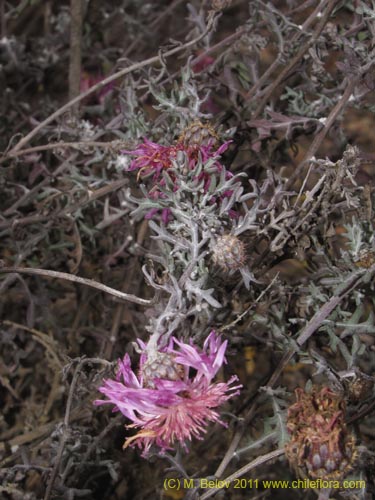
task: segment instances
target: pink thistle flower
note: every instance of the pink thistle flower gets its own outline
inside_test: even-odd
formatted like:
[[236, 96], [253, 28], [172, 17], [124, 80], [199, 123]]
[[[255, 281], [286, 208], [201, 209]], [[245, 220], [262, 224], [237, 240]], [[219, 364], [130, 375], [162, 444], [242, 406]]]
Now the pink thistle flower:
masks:
[[[200, 154], [203, 164], [212, 158], [219, 157], [228, 147], [231, 141], [227, 141], [218, 148], [214, 147], [213, 143], [189, 146], [180, 142], [171, 146], [164, 146], [153, 142], [145, 138], [143, 143], [139, 144], [134, 151], [124, 150], [122, 152], [136, 157], [131, 163], [127, 171], [133, 171], [138, 170], [138, 178], [141, 176], [147, 177], [153, 174], [153, 181], [157, 182], [161, 179], [163, 170], [169, 169], [177, 158], [178, 153], [181, 151], [187, 155], [189, 169], [194, 171]], [[218, 160], [215, 164], [218, 174], [225, 168]]]
[[[167, 197], [160, 188], [165, 187], [166, 182], [163, 176], [163, 171], [170, 169], [179, 154], [183, 153], [189, 170], [193, 173], [199, 161], [205, 164], [210, 160], [214, 160], [210, 167], [210, 172], [203, 169], [192, 180], [198, 184], [202, 184], [203, 192], [207, 193], [211, 185], [212, 177], [219, 175], [224, 171], [226, 181], [234, 176], [220, 163], [219, 158], [226, 150], [232, 141], [227, 141], [218, 146], [216, 134], [212, 127], [195, 122], [183, 132], [176, 143], [171, 146], [164, 146], [146, 139], [133, 150], [123, 150], [122, 153], [135, 156], [127, 171], [138, 171], [137, 180], [141, 177], [152, 177], [152, 186], [148, 193], [149, 199], [156, 200]], [[173, 218], [172, 211], [168, 208], [153, 208], [146, 213], [145, 218], [151, 219], [158, 215], [166, 226]], [[172, 182], [171, 190], [176, 191], [180, 188], [178, 178], [175, 172], [169, 171], [169, 177]], [[215, 204], [232, 195], [232, 191], [228, 190], [219, 196], [212, 196], [209, 202]], [[236, 217], [237, 213], [231, 209], [228, 213], [230, 217]], [[205, 133], [202, 139], [202, 129]]]
[[139, 144], [136, 149], [132, 151], [124, 150], [121, 152], [123, 153], [132, 155], [136, 157], [132, 162], [128, 170], [131, 171], [138, 170], [138, 177], [142, 176], [148, 176], [154, 173], [153, 180], [157, 181], [161, 176], [162, 171], [171, 167], [173, 159], [177, 157], [178, 152], [184, 149], [183, 144], [178, 144], [174, 146], [164, 146], [153, 142], [145, 138], [143, 143]]
[[[219, 147], [215, 146], [215, 138], [209, 139], [207, 143], [189, 145], [179, 140], [175, 145], [169, 146], [164, 146], [153, 142], [145, 138], [143, 143], [139, 144], [134, 151], [123, 150], [122, 153], [131, 155], [135, 157], [127, 171], [138, 171], [137, 179], [152, 176], [153, 185], [148, 193], [149, 198], [155, 200], [165, 197], [160, 189], [166, 185], [165, 180], [162, 175], [164, 171], [171, 168], [179, 153], [182, 152], [187, 156], [187, 164], [190, 171], [194, 171], [200, 158], [203, 163], [207, 163], [210, 159], [214, 159], [214, 171], [208, 172], [203, 170], [193, 179], [198, 183], [203, 182], [203, 190], [206, 194], [211, 184], [212, 176], [219, 175], [224, 170], [226, 179], [232, 178], [233, 174], [225, 169], [217, 158], [227, 149], [231, 141], [227, 141]], [[145, 218], [150, 219], [157, 215], [161, 216], [161, 219], [165, 225], [172, 220], [171, 210], [167, 208], [162, 210], [154, 208], [147, 212]], [[174, 172], [169, 172], [169, 176], [173, 183], [173, 191], [179, 190], [179, 184]], [[211, 203], [216, 203], [224, 198], [230, 197], [233, 192], [229, 191], [217, 198], [214, 195], [211, 199]]]
[[132, 422], [127, 428], [139, 428], [138, 433], [125, 441], [124, 446], [137, 446], [143, 450], [142, 456], [147, 455], [152, 445], [156, 445], [162, 450], [171, 449], [178, 442], [186, 448], [186, 442], [194, 438], [201, 439], [209, 422], [218, 422], [225, 426], [216, 409], [226, 401], [239, 393], [240, 385], [232, 385], [239, 379], [234, 375], [226, 382], [213, 382], [213, 379], [222, 365], [226, 363], [225, 354], [227, 341], [222, 342], [216, 332], [212, 331], [205, 341], [202, 350], [192, 344], [186, 344], [172, 336], [168, 346], [160, 351], [150, 354], [142, 341], [138, 341], [143, 350], [138, 375], [132, 370], [128, 353], [120, 362], [116, 380], [107, 379], [99, 390], [109, 400], [98, 400], [93, 403], [97, 405], [108, 404], [114, 405], [113, 411], [119, 411]]

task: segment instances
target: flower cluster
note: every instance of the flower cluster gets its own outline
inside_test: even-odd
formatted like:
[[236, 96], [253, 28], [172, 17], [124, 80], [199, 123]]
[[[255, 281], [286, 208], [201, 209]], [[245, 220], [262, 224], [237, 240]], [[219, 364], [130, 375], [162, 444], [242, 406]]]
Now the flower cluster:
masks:
[[[174, 192], [181, 189], [181, 183], [174, 169], [183, 170], [185, 179], [189, 175], [191, 186], [198, 192], [201, 187], [204, 193], [208, 193], [213, 177], [219, 177], [223, 171], [226, 180], [233, 177], [232, 173], [226, 170], [224, 166], [219, 160], [220, 155], [226, 151], [231, 141], [227, 141], [218, 146], [219, 139], [213, 128], [209, 125], [194, 121], [190, 126], [183, 130], [175, 144], [166, 146], [151, 141], [147, 138], [133, 150], [123, 150], [122, 153], [130, 155], [134, 157], [127, 171], [138, 171], [137, 179], [142, 178], [152, 177], [152, 186], [147, 195], [152, 201], [167, 197], [163, 191], [166, 186], [165, 172], [167, 172], [172, 185], [167, 188]], [[161, 220], [166, 224], [171, 220], [171, 211], [168, 207], [161, 210]], [[232, 195], [232, 191], [228, 190], [221, 195], [218, 200], [215, 196], [211, 196], [211, 203], [215, 203]], [[153, 208], [145, 215], [145, 219], [151, 219], [156, 214], [160, 212], [159, 208]], [[199, 163], [204, 168], [197, 169]]]
[[[220, 161], [220, 155], [227, 149], [229, 142], [219, 145], [219, 137], [210, 125], [194, 122], [182, 132], [174, 145], [164, 146], [146, 139], [133, 151], [122, 151], [134, 157], [127, 171], [138, 171], [138, 178], [149, 178], [152, 187], [141, 186], [144, 196], [142, 200], [133, 200], [139, 205], [135, 211], [150, 219], [156, 214], [161, 215], [164, 228], [153, 222], [149, 226], [163, 242], [178, 243], [178, 251], [172, 252], [166, 265], [165, 291], [170, 294], [169, 302], [159, 304], [159, 311], [163, 310], [162, 315], [147, 328], [153, 332], [147, 343], [138, 340], [141, 352], [138, 370], [133, 371], [128, 353], [120, 362], [116, 380], [106, 379], [99, 390], [107, 399], [95, 401], [97, 405], [110, 404], [132, 422], [127, 427], [137, 429], [137, 433], [126, 440], [124, 446], [138, 446], [146, 457], [152, 446], [161, 451], [174, 448], [179, 443], [186, 449], [192, 438], [201, 439], [209, 422], [218, 422], [225, 425], [220, 419], [218, 407], [239, 392], [238, 378], [234, 375], [226, 382], [215, 382], [214, 378], [225, 361], [226, 341], [222, 341], [215, 331], [211, 331], [201, 348], [171, 336], [177, 329], [182, 317], [199, 313], [204, 302], [209, 306], [220, 307], [220, 303], [212, 296], [213, 288], [207, 288], [208, 274], [203, 262], [211, 249], [214, 262], [226, 272], [240, 271], [247, 287], [251, 277], [245, 268], [245, 246], [233, 233], [223, 233], [222, 220], [227, 226], [234, 225], [231, 216], [232, 205], [243, 202], [241, 185]], [[150, 283], [154, 283], [152, 276], [145, 273]], [[169, 255], [171, 248], [161, 246]], [[176, 318], [177, 323], [171, 323], [170, 317]], [[166, 227], [173, 217], [174, 223]], [[176, 316], [176, 310], [184, 313]]]
[[235, 383], [238, 379], [234, 375], [226, 382], [212, 382], [215, 376], [225, 361], [226, 341], [222, 342], [216, 332], [212, 331], [205, 341], [202, 350], [192, 344], [184, 343], [173, 337], [165, 348], [155, 352], [149, 349], [149, 345], [139, 341], [142, 351], [140, 359], [138, 376], [132, 369], [128, 353], [120, 362], [116, 380], [107, 379], [99, 390], [108, 399], [95, 401], [96, 405], [107, 404], [114, 404], [114, 411], [119, 411], [133, 423], [127, 427], [141, 429], [136, 434], [125, 441], [124, 447], [137, 445], [143, 452], [143, 456], [147, 455], [150, 449], [154, 444], [162, 450], [171, 449], [178, 441], [186, 449], [186, 441], [190, 441], [193, 437], [200, 439], [208, 422], [218, 422], [225, 425], [220, 419], [216, 408], [238, 393], [241, 386]]
[[287, 458], [294, 469], [315, 479], [340, 480], [351, 470], [357, 454], [354, 436], [348, 432], [345, 422], [345, 404], [341, 396], [326, 387], [319, 390], [314, 386], [311, 393], [307, 393], [300, 389], [295, 389], [297, 402], [289, 408], [287, 427], [291, 434], [291, 439], [285, 449]]

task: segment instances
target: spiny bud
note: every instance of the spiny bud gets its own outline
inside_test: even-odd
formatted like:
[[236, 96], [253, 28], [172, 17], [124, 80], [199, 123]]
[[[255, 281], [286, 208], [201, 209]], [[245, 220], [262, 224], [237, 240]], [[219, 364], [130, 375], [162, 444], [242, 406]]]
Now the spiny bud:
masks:
[[183, 366], [176, 363], [173, 355], [167, 353], [157, 352], [152, 358], [148, 359], [142, 367], [141, 372], [143, 379], [144, 386], [150, 388], [155, 388], [154, 379], [161, 379], [175, 381], [183, 379], [184, 371]]
[[220, 11], [230, 6], [232, 2], [232, 0], [212, 0], [211, 3], [211, 8], [215, 11]]
[[216, 239], [212, 251], [212, 259], [214, 263], [220, 267], [223, 271], [228, 272], [235, 271], [244, 266], [246, 259], [245, 245], [238, 237], [232, 234], [223, 234]]
[[291, 434], [291, 439], [285, 449], [286, 455], [292, 467], [303, 476], [307, 475], [313, 479], [341, 480], [352, 469], [357, 455], [354, 436], [348, 432], [345, 423], [345, 403], [341, 395], [335, 393], [328, 388], [318, 389], [314, 387], [311, 393], [307, 393], [300, 389], [296, 390], [297, 402], [289, 408], [288, 413], [287, 427]]
[[219, 137], [212, 126], [208, 123], [204, 124], [199, 121], [195, 121], [183, 130], [177, 141], [178, 144], [182, 144], [185, 146], [197, 146], [206, 145], [210, 143], [217, 145], [220, 141]]

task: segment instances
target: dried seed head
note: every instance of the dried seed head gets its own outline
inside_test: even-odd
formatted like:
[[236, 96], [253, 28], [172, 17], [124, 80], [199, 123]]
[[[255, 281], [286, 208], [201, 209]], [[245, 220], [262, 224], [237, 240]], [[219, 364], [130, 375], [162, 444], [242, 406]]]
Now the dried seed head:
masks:
[[156, 355], [146, 361], [141, 370], [141, 374], [143, 377], [144, 386], [150, 388], [155, 388], [154, 379], [161, 379], [175, 381], [182, 380], [184, 373], [183, 366], [176, 363], [173, 355], [166, 353], [158, 352]]
[[358, 375], [355, 379], [350, 382], [348, 389], [348, 393], [350, 401], [354, 403], [357, 403], [366, 399], [372, 394], [374, 383], [373, 379], [367, 376], [362, 375]]
[[289, 408], [287, 426], [292, 438], [285, 448], [287, 457], [292, 467], [297, 471], [314, 479], [340, 480], [352, 469], [357, 455], [354, 436], [348, 432], [345, 423], [345, 403], [341, 395], [335, 393], [328, 388], [318, 389], [314, 387], [311, 393], [306, 393], [301, 389], [296, 390], [297, 402]]
[[207, 145], [210, 143], [214, 145], [218, 145], [220, 141], [219, 137], [212, 126], [208, 123], [204, 124], [199, 121], [195, 121], [183, 130], [177, 141], [178, 144], [182, 144], [185, 146], [196, 146]]
[[219, 236], [215, 242], [212, 252], [212, 259], [214, 263], [220, 267], [223, 271], [228, 272], [235, 271], [244, 266], [246, 259], [245, 245], [238, 237], [232, 234], [224, 234]]

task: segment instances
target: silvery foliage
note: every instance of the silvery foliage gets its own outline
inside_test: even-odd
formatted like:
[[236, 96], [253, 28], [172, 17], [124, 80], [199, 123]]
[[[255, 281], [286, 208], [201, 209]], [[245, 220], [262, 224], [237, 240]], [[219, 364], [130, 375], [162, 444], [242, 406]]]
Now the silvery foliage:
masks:
[[[181, 323], [188, 319], [200, 330], [212, 321], [216, 310], [222, 307], [216, 296], [214, 275], [218, 272], [211, 260], [211, 252], [217, 237], [225, 233], [230, 233], [236, 236], [245, 232], [255, 230], [259, 204], [256, 192], [246, 193], [241, 181], [247, 175], [238, 174], [228, 178], [227, 171], [223, 168], [219, 174], [216, 163], [218, 159], [212, 158], [204, 163], [200, 157], [194, 169], [189, 168], [187, 156], [181, 151], [172, 166], [163, 172], [164, 185], [158, 184], [159, 197], [151, 200], [144, 183], [140, 187], [144, 197], [136, 198], [128, 193], [128, 202], [133, 205], [132, 218], [141, 219], [151, 210], [169, 209], [170, 213], [170, 220], [167, 225], [150, 219], [149, 226], [153, 234], [152, 239], [156, 241], [158, 249], [156, 253], [149, 253], [145, 255], [163, 268], [163, 280], [158, 280], [154, 268], [146, 265], [142, 268], [148, 283], [168, 298], [158, 312], [158, 317], [151, 320], [149, 331], [158, 331], [167, 338]], [[247, 289], [255, 278], [245, 264], [237, 273]], [[209, 187], [205, 186], [205, 180], [200, 177], [210, 175]], [[245, 202], [252, 200], [250, 208]]]

